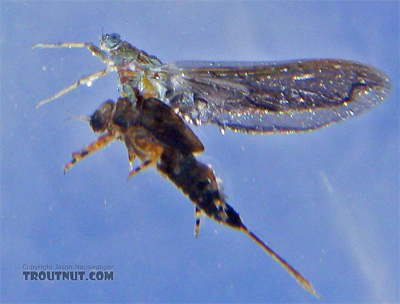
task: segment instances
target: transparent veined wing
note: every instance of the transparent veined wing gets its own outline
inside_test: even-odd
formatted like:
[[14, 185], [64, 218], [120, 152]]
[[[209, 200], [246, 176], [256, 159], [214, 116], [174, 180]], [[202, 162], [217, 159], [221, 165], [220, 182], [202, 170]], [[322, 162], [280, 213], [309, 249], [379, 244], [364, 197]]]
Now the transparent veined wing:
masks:
[[283, 133], [310, 131], [348, 118], [360, 113], [384, 100], [390, 92], [391, 86], [388, 77], [376, 68], [352, 61], [331, 59], [318, 59], [271, 63], [177, 62], [160, 66], [159, 71], [167, 90], [164, 101], [187, 121], [196, 124], [212, 123], [217, 125], [222, 129], [230, 129], [237, 132], [258, 133], [285, 132]]

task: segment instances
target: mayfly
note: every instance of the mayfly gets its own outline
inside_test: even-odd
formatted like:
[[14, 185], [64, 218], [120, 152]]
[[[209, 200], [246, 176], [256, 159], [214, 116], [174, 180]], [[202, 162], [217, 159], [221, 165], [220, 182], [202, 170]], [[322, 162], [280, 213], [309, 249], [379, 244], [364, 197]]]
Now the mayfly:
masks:
[[[89, 119], [92, 131], [104, 134], [80, 151], [72, 154], [72, 160], [64, 166], [64, 172], [84, 157], [108, 144], [115, 139], [123, 141], [128, 151], [128, 158], [131, 169], [128, 178], [147, 167], [154, 166], [165, 177], [175, 184], [195, 205], [195, 236], [199, 230], [201, 212], [220, 223], [242, 231], [260, 246], [290, 274], [306, 290], [314, 296], [319, 297], [309, 282], [297, 271], [246, 227], [235, 210], [227, 203], [211, 168], [198, 161], [195, 156], [204, 150], [202, 143], [184, 122], [199, 125], [209, 123], [217, 125], [223, 133], [227, 130], [257, 134], [304, 132], [320, 128], [356, 115], [381, 102], [388, 96], [391, 86], [388, 77], [378, 69], [352, 61], [333, 59], [302, 60], [283, 62], [214, 62], [186, 61], [163, 64], [157, 57], [149, 55], [121, 39], [120, 34], [104, 34], [100, 40], [100, 47], [90, 43], [35, 44], [33, 48], [85, 48], [106, 65], [105, 69], [86, 76], [37, 104], [39, 106], [55, 99], [83, 84], [89, 84], [110, 72], [117, 72], [120, 97], [116, 102], [109, 100], [102, 104]], [[132, 163], [138, 157], [141, 164], [132, 170]]]

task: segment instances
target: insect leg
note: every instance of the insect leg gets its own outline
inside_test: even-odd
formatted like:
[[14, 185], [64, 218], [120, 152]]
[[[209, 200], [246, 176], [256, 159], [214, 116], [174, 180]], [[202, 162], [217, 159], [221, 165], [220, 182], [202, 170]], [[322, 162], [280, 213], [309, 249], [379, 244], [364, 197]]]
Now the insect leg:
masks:
[[317, 292], [313, 288], [310, 282], [306, 280], [303, 276], [268, 246], [245, 226], [243, 224], [239, 229], [247, 235], [263, 249], [269, 255], [280, 265], [292, 276], [293, 276], [300, 285], [307, 291], [314, 296], [319, 299], [321, 298]]
[[81, 151], [77, 152], [71, 154], [72, 160], [63, 167], [64, 169], [64, 174], [71, 167], [86, 156], [102, 148], [106, 145], [113, 141], [115, 138], [114, 134], [106, 133], [98, 138], [97, 140], [83, 148]]
[[99, 60], [108, 65], [109, 64], [109, 60], [107, 54], [100, 49], [100, 48], [93, 44], [89, 43], [72, 43], [66, 42], [64, 43], [54, 43], [56, 44], [51, 43], [47, 44], [48, 43], [36, 44], [31, 47], [34, 48], [86, 48], [90, 51], [92, 55], [98, 58]]
[[76, 82], [61, 90], [57, 93], [43, 100], [36, 104], [36, 108], [44, 104], [56, 99], [70, 91], [83, 84], [87, 84], [91, 83], [95, 81], [99, 78], [105, 75], [113, 69], [107, 68], [91, 74], [80, 79]]
[[128, 175], [128, 180], [137, 173], [142, 170], [152, 165], [156, 164], [162, 153], [163, 149], [152, 137], [148, 132], [143, 129], [137, 129], [133, 133], [125, 135], [124, 139], [126, 147], [128, 148], [128, 156], [130, 152], [131, 153], [136, 155], [142, 162], [138, 167], [130, 171]]
[[201, 217], [201, 211], [196, 205], [195, 210], [195, 224], [194, 235], [196, 239], [199, 233]]
[[129, 172], [127, 179], [129, 179], [142, 170], [145, 169], [155, 163], [155, 160], [149, 159], [140, 164], [140, 165]]
[[136, 153], [128, 148], [128, 154], [129, 170], [132, 171], [133, 169], [133, 163], [136, 158]]

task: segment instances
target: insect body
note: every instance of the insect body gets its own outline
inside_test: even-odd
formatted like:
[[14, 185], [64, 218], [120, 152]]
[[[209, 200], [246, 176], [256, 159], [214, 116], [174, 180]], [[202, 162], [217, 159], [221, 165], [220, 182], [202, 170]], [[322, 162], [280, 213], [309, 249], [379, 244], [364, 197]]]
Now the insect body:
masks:
[[128, 177], [132, 176], [144, 168], [151, 165], [155, 166], [161, 174], [176, 185], [195, 205], [195, 237], [199, 233], [200, 217], [202, 212], [221, 224], [241, 230], [260, 246], [295, 278], [307, 291], [318, 297], [311, 284], [298, 272], [248, 229], [243, 223], [239, 215], [230, 205], [226, 203], [225, 198], [217, 183], [213, 170], [196, 159], [194, 154], [203, 151], [203, 146], [199, 140], [178, 115], [174, 113], [171, 109], [159, 100], [152, 97], [145, 99], [139, 95], [134, 105], [128, 98], [119, 98], [116, 103], [110, 100], [102, 104], [90, 118], [90, 124], [93, 132], [106, 133], [95, 141], [78, 152], [72, 154], [72, 160], [64, 166], [64, 172], [83, 158], [110, 143], [116, 138], [124, 142], [128, 151], [128, 157], [130, 164], [137, 156], [142, 161], [141, 165], [130, 172]]
[[203, 151], [205, 147], [183, 121], [198, 125], [208, 123], [216, 124], [223, 132], [226, 128], [237, 132], [260, 133], [282, 132], [286, 133], [307, 131], [319, 128], [355, 115], [383, 101], [390, 91], [390, 82], [386, 75], [374, 68], [353, 61], [324, 59], [273, 63], [229, 63], [207, 62], [181, 62], [166, 64], [122, 40], [118, 34], [107, 34], [101, 38], [100, 47], [87, 43], [38, 44], [33, 47], [84, 47], [106, 64], [106, 68], [85, 77], [37, 104], [39, 106], [57, 98], [81, 84], [90, 83], [112, 71], [116, 71], [118, 75], [118, 86], [121, 96], [116, 103], [110, 100], [102, 104], [90, 118], [90, 124], [94, 132], [105, 133], [81, 151], [72, 154], [72, 160], [63, 167], [65, 171], [87, 155], [103, 147], [115, 139], [123, 141], [128, 151], [130, 165], [138, 157], [142, 164], [130, 171], [128, 178], [149, 166], [155, 166], [158, 171], [177, 186], [195, 205], [195, 235], [197, 236], [202, 212], [220, 223], [242, 231], [260, 246], [294, 277], [309, 292], [318, 297], [311, 284], [298, 272], [256, 236], [244, 225], [237, 212], [227, 203], [211, 169], [196, 159], [195, 155]]

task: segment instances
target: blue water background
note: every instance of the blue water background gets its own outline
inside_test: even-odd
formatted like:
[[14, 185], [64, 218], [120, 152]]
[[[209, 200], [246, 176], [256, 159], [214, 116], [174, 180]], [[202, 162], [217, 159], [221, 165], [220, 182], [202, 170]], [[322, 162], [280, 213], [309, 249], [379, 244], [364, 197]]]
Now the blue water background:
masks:
[[[204, 218], [198, 240], [193, 237], [193, 205], [174, 186], [150, 169], [127, 181], [128, 165], [123, 143], [116, 142], [84, 160], [64, 175], [61, 168], [70, 158], [70, 154], [96, 138], [85, 122], [73, 118], [91, 114], [105, 99], [117, 99], [116, 74], [111, 74], [97, 81], [90, 87], [82, 86], [38, 110], [33, 105], [81, 77], [103, 68], [103, 64], [83, 49], [30, 49], [34, 43], [73, 41], [97, 43], [102, 32], [118, 32], [131, 43], [166, 62], [181, 60], [275, 61], [308, 58], [340, 58], [360, 61], [377, 67], [389, 75], [393, 83], [393, 91], [385, 102], [361, 116], [319, 131], [297, 135], [253, 136], [229, 132], [223, 137], [215, 126], [193, 127], [207, 149], [199, 158], [213, 168], [221, 179], [230, 204], [238, 211], [246, 224], [306, 277], [323, 297], [318, 303], [368, 303], [399, 302], [399, 24], [399, 3], [395, 1], [298, 1], [201, 2], [59, 1], [1, 1], [1, 303], [93, 302], [102, 303], [155, 302], [257, 302], [282, 303], [317, 302], [245, 235]], [[113, 265], [114, 281], [25, 281], [22, 273], [24, 265], [73, 264]]]

